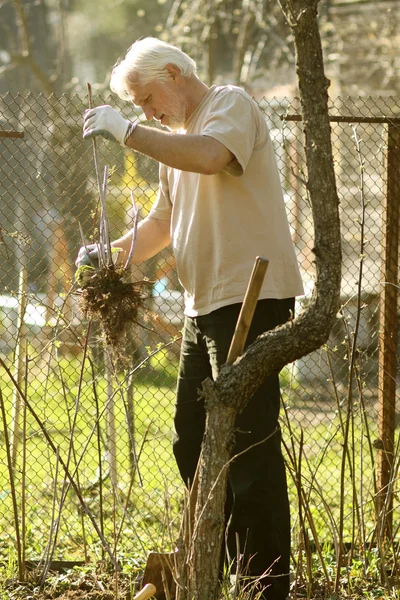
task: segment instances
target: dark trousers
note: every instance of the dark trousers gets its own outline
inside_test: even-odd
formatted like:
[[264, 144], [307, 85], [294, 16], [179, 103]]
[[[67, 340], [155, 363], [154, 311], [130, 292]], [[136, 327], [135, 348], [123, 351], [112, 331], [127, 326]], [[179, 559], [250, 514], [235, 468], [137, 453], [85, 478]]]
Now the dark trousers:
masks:
[[[277, 373], [267, 378], [239, 416], [236, 423], [236, 439], [234, 455], [270, 436], [268, 440], [238, 457], [230, 466], [226, 510], [227, 524], [227, 553], [232, 560], [237, 556], [236, 538], [239, 534], [240, 550], [244, 555], [244, 565], [248, 564], [248, 575], [259, 576], [268, 571], [261, 584], [266, 587], [264, 597], [269, 600], [284, 600], [289, 591], [290, 531], [290, 516], [285, 468], [281, 451], [281, 435], [278, 423], [280, 404], [279, 378]], [[175, 424], [174, 453], [182, 478], [186, 484], [193, 480], [200, 452], [205, 426], [205, 409], [203, 401], [198, 398], [198, 391], [206, 378], [216, 378], [220, 367], [225, 363], [241, 305], [235, 304], [224, 307], [204, 316], [185, 319], [178, 379]], [[294, 299], [266, 299], [258, 302], [248, 337], [247, 345], [254, 341], [259, 334], [287, 321], [294, 309]]]

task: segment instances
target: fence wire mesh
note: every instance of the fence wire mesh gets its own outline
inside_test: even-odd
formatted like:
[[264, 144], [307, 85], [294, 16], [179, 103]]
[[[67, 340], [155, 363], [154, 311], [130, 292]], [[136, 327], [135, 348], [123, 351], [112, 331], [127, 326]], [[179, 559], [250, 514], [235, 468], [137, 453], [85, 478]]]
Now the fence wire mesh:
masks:
[[[81, 139], [81, 116], [87, 105], [82, 97], [5, 96], [0, 99], [0, 129], [24, 130], [24, 139], [0, 139], [0, 205], [1, 225], [0, 354], [6, 369], [1, 367], [1, 392], [8, 416], [0, 431], [3, 442], [0, 449], [0, 520], [3, 544], [13, 543], [15, 536], [9, 471], [6, 452], [9, 447], [19, 512], [23, 517], [28, 558], [39, 558], [55, 535], [55, 521], [60, 517], [53, 557], [82, 559], [102, 556], [100, 539], [64, 473], [60, 460], [67, 464], [80, 493], [109, 544], [117, 534], [120, 558], [135, 556], [150, 548], [171, 546], [182, 505], [182, 488], [171, 450], [174, 393], [183, 310], [182, 293], [169, 249], [131, 272], [134, 279], [148, 278], [153, 282], [147, 300], [148, 314], [142, 325], [129, 332], [126, 348], [130, 368], [115, 375], [110, 372], [96, 323], [89, 328], [79, 312], [72, 288], [75, 258], [81, 243], [78, 223], [92, 240], [98, 226], [98, 193], [91, 144]], [[340, 497], [344, 497], [345, 533], [350, 537], [355, 524], [374, 522], [378, 459], [382, 443], [378, 429], [380, 306], [384, 249], [384, 206], [387, 195], [388, 122], [371, 122], [373, 117], [398, 115], [400, 104], [390, 99], [337, 99], [330, 108], [331, 114], [349, 118], [332, 124], [332, 139], [342, 226], [343, 278], [340, 316], [327, 344], [282, 371], [282, 424], [292, 506], [294, 544], [302, 523], [297, 502], [296, 470], [301, 462], [301, 475], [317, 533], [330, 541], [339, 519]], [[275, 146], [288, 215], [307, 294], [296, 302], [298, 314], [310, 300], [315, 278], [312, 213], [305, 183], [306, 174], [301, 123], [283, 117], [299, 112], [295, 101], [262, 99], [259, 104], [269, 124]], [[129, 229], [133, 220], [129, 191], [133, 190], [142, 217], [147, 214], [157, 194], [158, 169], [154, 161], [106, 142], [98, 144], [102, 164], [112, 166], [107, 202], [114, 239]], [[119, 105], [114, 98], [95, 98], [97, 104], [108, 102]], [[132, 118], [132, 108], [121, 102], [119, 108]], [[397, 307], [393, 316], [397, 336]], [[35, 412], [26, 409], [25, 397]], [[19, 383], [19, 392], [9, 373]]]

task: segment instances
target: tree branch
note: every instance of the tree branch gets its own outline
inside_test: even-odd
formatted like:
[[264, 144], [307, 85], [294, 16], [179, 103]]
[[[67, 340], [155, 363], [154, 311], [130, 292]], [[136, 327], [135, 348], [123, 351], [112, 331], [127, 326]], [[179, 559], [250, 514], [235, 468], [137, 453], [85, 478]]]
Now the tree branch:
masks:
[[16, 20], [21, 48], [21, 52], [12, 56], [10, 65], [7, 65], [8, 69], [7, 70], [13, 66], [22, 66], [30, 68], [33, 73], [38, 80], [44, 92], [49, 95], [53, 94], [56, 91], [52, 80], [33, 57], [32, 46], [27, 22], [23, 7], [20, 0], [14, 0], [14, 5], [17, 17]]

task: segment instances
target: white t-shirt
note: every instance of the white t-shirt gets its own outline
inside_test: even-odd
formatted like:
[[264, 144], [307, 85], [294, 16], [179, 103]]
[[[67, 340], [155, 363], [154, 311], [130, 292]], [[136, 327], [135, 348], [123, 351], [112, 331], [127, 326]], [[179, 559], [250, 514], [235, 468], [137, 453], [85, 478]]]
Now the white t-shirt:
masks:
[[158, 197], [150, 213], [155, 218], [171, 221], [171, 238], [177, 266], [178, 277], [185, 291], [185, 314], [192, 317], [206, 314], [223, 306], [243, 301], [256, 256], [262, 256], [270, 261], [259, 299], [272, 298], [283, 299], [303, 294], [303, 287], [290, 234], [275, 155], [264, 118], [257, 105], [243, 90], [234, 86], [213, 86], [188, 120], [182, 133], [209, 136], [219, 141], [234, 154], [235, 158], [224, 171], [211, 176], [183, 171], [160, 165], [160, 181]]

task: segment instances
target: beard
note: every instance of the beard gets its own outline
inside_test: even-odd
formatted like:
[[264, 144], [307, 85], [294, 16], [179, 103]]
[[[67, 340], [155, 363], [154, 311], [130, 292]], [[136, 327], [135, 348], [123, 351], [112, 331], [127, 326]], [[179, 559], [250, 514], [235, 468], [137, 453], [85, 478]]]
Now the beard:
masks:
[[187, 103], [180, 98], [175, 94], [168, 97], [168, 104], [165, 111], [168, 117], [169, 123], [165, 126], [171, 131], [176, 131], [183, 128], [186, 121], [187, 107]]

